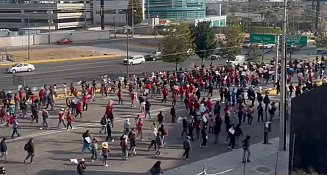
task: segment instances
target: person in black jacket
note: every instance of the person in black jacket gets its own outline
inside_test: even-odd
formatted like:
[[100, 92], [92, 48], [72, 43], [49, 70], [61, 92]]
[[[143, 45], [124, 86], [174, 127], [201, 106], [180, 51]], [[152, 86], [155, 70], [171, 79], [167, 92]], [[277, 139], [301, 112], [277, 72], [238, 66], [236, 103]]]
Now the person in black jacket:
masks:
[[182, 121], [182, 124], [183, 130], [181, 134], [182, 138], [184, 134], [185, 132], [187, 136], [188, 135], [187, 130], [188, 125], [187, 121], [188, 120], [184, 118]]
[[157, 161], [150, 170], [151, 175], [158, 175], [163, 173], [161, 167], [161, 161]]
[[0, 148], [1, 156], [0, 154], [1, 159], [3, 156], [5, 161], [7, 160], [7, 150], [6, 137], [5, 139], [4, 137], [0, 143]]
[[81, 159], [77, 166], [77, 171], [79, 175], [84, 175], [84, 170], [86, 169], [85, 160], [83, 159]]
[[25, 159], [24, 158], [24, 163], [26, 163], [26, 160], [30, 158], [30, 164], [36, 163], [32, 161], [34, 160], [33, 159], [35, 155], [35, 150], [33, 140], [33, 138], [29, 138], [31, 139], [25, 144], [24, 149], [28, 154], [27, 155]]
[[202, 147], [207, 147], [207, 141], [208, 137], [207, 139], [206, 127], [204, 124], [201, 130], [202, 139], [203, 141], [201, 145], [199, 146]]
[[176, 110], [174, 104], [171, 108], [170, 114], [171, 114], [172, 119], [172, 123], [175, 123], [176, 117]]
[[214, 143], [217, 144], [218, 142], [218, 137], [221, 130], [222, 120], [220, 116], [217, 116], [215, 120], [215, 124], [214, 129], [215, 140]]

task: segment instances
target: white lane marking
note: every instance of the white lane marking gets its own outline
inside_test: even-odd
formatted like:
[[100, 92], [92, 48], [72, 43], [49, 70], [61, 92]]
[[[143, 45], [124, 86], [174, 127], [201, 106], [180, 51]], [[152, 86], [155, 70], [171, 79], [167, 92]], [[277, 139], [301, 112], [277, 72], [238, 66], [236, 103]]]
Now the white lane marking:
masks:
[[222, 171], [217, 173], [211, 174], [206, 173], [206, 171], [196, 174], [197, 175], [218, 175], [226, 173], [231, 171], [234, 169], [227, 169], [229, 170]]

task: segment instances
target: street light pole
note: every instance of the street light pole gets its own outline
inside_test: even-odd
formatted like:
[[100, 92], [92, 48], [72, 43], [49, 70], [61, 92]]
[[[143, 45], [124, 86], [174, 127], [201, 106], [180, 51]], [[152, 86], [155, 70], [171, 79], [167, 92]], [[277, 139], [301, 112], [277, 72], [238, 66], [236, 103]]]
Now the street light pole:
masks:
[[27, 29], [28, 35], [28, 60], [30, 60], [30, 14], [27, 14], [28, 22], [28, 31]]
[[48, 1], [48, 44], [52, 43], [51, 42], [51, 33], [50, 35], [51, 29], [51, 16], [52, 12], [50, 10], [50, 4]]
[[287, 0], [284, 0], [284, 4], [283, 11], [284, 9], [283, 18], [282, 37], [282, 51], [281, 70], [281, 91], [280, 95], [281, 99], [280, 108], [280, 119], [279, 138], [279, 149], [282, 151], [286, 151], [286, 115], [287, 113], [286, 108], [287, 104], [286, 97], [286, 91], [287, 87], [286, 83], [286, 75], [287, 77], [286, 70], [286, 34], [287, 28], [286, 30], [287, 24]]
[[276, 53], [275, 68], [275, 81], [273, 82], [277, 83], [278, 81], [278, 67], [279, 63], [278, 65], [279, 57], [279, 35], [276, 35], [276, 47], [275, 45], [276, 49]]
[[127, 81], [129, 78], [129, 60], [128, 62], [129, 54], [129, 32], [128, 17], [128, 13], [126, 13], [126, 18], [127, 28], [126, 32], [127, 30], [126, 34], [127, 32], [127, 37], [126, 41], [127, 39], [126, 53], [127, 59], [126, 57], [127, 61], [127, 65], [126, 63], [127, 67], [126, 65], [127, 71]]
[[132, 4], [131, 15], [131, 19], [132, 33], [132, 38], [134, 38], [134, 13], [133, 15], [134, 11], [134, 0], [132, 0]]

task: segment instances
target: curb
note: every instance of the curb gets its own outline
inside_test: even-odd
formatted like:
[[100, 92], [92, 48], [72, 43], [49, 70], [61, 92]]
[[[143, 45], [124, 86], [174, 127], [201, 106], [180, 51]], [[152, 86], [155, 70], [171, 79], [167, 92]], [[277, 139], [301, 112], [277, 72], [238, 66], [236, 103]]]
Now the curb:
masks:
[[[83, 57], [71, 58], [55, 59], [37, 60], [27, 61], [23, 61], [24, 63], [37, 64], [53, 63], [58, 62], [75, 61], [84, 60], [101, 59], [110, 59], [121, 56], [116, 54], [110, 54], [112, 55], [95, 56]], [[12, 62], [8, 63], [1, 63], [0, 66], [11, 66], [17, 64], [17, 62]]]

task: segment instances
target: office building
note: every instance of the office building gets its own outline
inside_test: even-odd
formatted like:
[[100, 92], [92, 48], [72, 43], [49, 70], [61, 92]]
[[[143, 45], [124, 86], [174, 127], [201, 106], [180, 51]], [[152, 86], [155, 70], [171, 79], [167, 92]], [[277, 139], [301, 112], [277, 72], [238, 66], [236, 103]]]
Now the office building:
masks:
[[0, 28], [4, 28], [12, 30], [17, 30], [21, 28], [26, 28], [30, 26], [32, 28], [40, 27], [54, 29], [80, 28], [88, 25], [92, 23], [93, 15], [92, 11], [88, 10], [92, 4], [91, 0], [78, 1], [71, 1], [31, 1], [28, 3], [1, 3], [0, 8]]
[[145, 14], [146, 18], [150, 18], [159, 17], [160, 19], [179, 20], [184, 20], [200, 18], [204, 18], [206, 14], [206, 4], [205, 0], [145, 0], [145, 6], [144, 4], [145, 10]]

